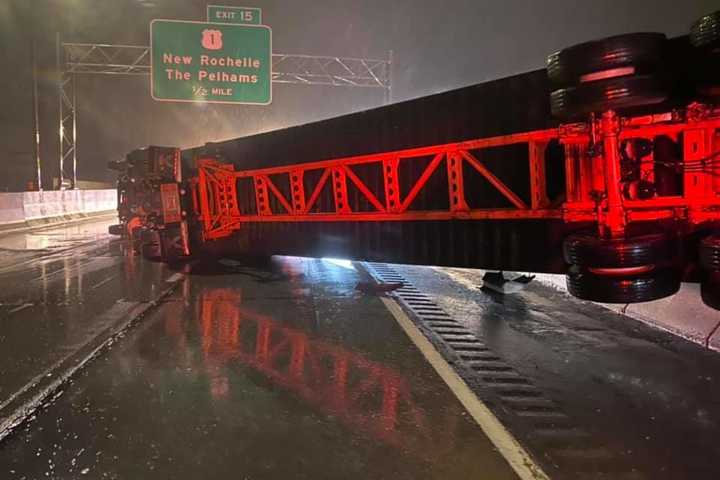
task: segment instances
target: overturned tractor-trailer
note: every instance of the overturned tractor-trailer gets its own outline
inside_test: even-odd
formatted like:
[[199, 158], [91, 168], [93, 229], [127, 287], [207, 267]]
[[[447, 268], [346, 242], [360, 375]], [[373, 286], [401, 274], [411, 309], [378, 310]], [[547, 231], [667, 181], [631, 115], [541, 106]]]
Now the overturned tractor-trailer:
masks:
[[701, 281], [704, 302], [720, 309], [720, 11], [695, 22], [689, 36], [669, 40], [660, 33], [627, 34], [573, 46], [549, 56], [545, 69], [314, 123], [187, 149], [149, 147], [130, 153], [124, 162], [117, 162], [120, 224], [111, 231], [127, 235], [146, 256], [175, 261], [200, 254], [221, 254], [333, 256], [378, 261], [559, 273], [566, 273], [569, 292], [580, 298], [604, 302], [627, 303], [656, 299], [676, 293], [682, 281]]

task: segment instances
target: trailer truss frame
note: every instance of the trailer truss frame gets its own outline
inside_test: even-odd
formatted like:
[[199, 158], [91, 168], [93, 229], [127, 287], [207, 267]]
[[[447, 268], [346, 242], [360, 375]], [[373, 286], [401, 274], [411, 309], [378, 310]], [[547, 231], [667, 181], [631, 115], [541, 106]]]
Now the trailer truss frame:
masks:
[[[694, 224], [720, 220], [720, 161], [707, 163], [707, 168], [689, 167], [682, 170], [683, 186], [682, 195], [635, 199], [620, 198], [620, 205], [614, 205], [597, 193], [606, 191], [611, 178], [604, 167], [606, 160], [597, 148], [592, 148], [592, 129], [602, 127], [599, 123], [567, 125], [558, 128], [389, 152], [260, 169], [235, 171], [233, 165], [214, 157], [197, 158], [198, 181], [194, 189], [196, 213], [202, 225], [204, 239], [210, 240], [229, 236], [245, 223], [278, 222], [337, 222], [461, 220], [506, 220], [561, 219], [566, 222], [597, 222], [613, 231], [622, 230], [627, 223], [653, 220], [682, 219]], [[720, 115], [679, 121], [674, 115], [667, 114], [623, 119], [617, 135], [618, 142], [667, 136], [681, 143], [686, 161], [697, 162], [720, 155]], [[528, 158], [530, 202], [525, 201], [482, 162], [483, 149], [519, 144], [527, 145]], [[547, 194], [545, 150], [552, 140], [563, 146], [566, 175], [566, 197], [563, 202], [552, 204]], [[505, 208], [489, 207], [469, 208], [465, 192], [467, 166], [479, 174], [513, 206]], [[442, 210], [420, 210], [412, 208], [413, 201], [428, 184], [430, 178], [443, 164], [447, 170], [447, 191], [449, 208]], [[382, 200], [358, 177], [351, 166], [378, 164], [383, 170]], [[398, 170], [401, 163], [420, 161], [432, 156], [419, 177], [406, 187], [409, 191], [403, 198], [400, 194]], [[240, 179], [251, 179], [256, 209], [249, 214], [238, 203], [238, 183]], [[370, 211], [352, 211], [348, 203], [348, 186], [353, 187], [374, 210]], [[333, 204], [331, 211], [319, 212], [315, 209], [319, 196], [329, 182], [332, 186]], [[303, 179], [311, 172], [321, 177], [309, 190]], [[279, 178], [291, 186], [290, 196], [283, 194], [276, 184]]]

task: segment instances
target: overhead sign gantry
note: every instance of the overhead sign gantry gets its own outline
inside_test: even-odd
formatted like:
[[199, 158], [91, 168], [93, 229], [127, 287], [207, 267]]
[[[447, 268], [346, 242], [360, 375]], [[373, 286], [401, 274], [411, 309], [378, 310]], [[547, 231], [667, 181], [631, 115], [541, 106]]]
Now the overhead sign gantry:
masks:
[[[241, 103], [268, 104], [271, 99], [271, 83], [321, 86], [375, 88], [383, 90], [385, 104], [391, 100], [391, 76], [392, 52], [384, 59], [272, 53], [269, 27], [263, 27], [260, 8], [208, 5], [206, 29], [225, 32], [224, 28], [245, 27], [267, 30], [267, 47], [258, 47], [266, 41], [255, 31], [258, 38], [252, 41], [244, 55], [233, 52], [221, 54], [216, 50], [204, 48], [202, 31], [198, 47], [197, 34], [184, 37], [186, 41], [193, 44], [187, 51], [195, 49], [191, 54], [196, 60], [197, 69], [187, 69], [184, 63], [176, 64], [174, 70], [179, 70], [182, 79], [186, 73], [200, 77], [200, 55], [208, 55], [207, 75], [202, 78], [212, 84], [211, 78], [220, 78], [219, 85], [210, 84], [209, 95], [194, 96], [183, 91], [179, 84], [160, 85], [152, 90], [157, 99], [170, 100], [203, 101], [207, 103]], [[150, 75], [154, 84], [154, 71], [151, 66], [152, 48], [166, 42], [180, 42], [169, 37], [164, 38], [150, 46], [91, 43], [62, 43], [58, 32], [56, 39], [59, 101], [59, 133], [60, 137], [59, 168], [60, 185], [70, 184], [73, 189], [77, 182], [77, 99], [76, 76], [81, 75]], [[241, 83], [241, 88], [225, 85], [224, 76], [217, 76], [221, 61], [216, 57], [216, 65], [210, 65], [210, 56], [234, 59], [234, 71], [226, 71], [230, 83]], [[241, 69], [247, 69], [248, 61], [242, 58], [258, 59], [260, 63], [251, 68], [262, 72], [253, 74]], [[258, 75], [258, 84], [249, 82], [257, 88], [249, 89], [244, 77], [238, 75]], [[215, 33], [204, 37], [207, 44], [213, 46], [219, 44]], [[227, 40], [236, 34], [230, 33], [222, 42], [224, 49], [230, 48]], [[175, 22], [179, 23], [204, 24], [201, 22]], [[269, 85], [264, 86], [266, 71]], [[175, 44], [177, 48], [186, 49], [184, 45]], [[233, 81], [232, 73], [238, 76]], [[213, 96], [213, 87], [218, 89]], [[161, 69], [160, 74], [168, 74]], [[163, 61], [161, 52], [159, 62]]]

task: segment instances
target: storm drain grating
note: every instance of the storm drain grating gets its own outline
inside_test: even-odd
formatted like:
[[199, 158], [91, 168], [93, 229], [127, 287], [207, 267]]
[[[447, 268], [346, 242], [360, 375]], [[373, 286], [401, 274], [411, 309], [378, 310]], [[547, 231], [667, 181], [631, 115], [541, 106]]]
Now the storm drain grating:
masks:
[[448, 348], [456, 366], [461, 364], [465, 374], [498, 399], [503, 411], [509, 414], [527, 430], [527, 439], [530, 445], [537, 447], [538, 456], [546, 459], [554, 467], [568, 476], [559, 475], [563, 478], [594, 478], [597, 471], [611, 472], [614, 479], [639, 479], [645, 477], [618, 460], [610, 450], [598, 447], [589, 434], [574, 424], [568, 415], [564, 413], [557, 403], [489, 348], [475, 334], [449, 315], [427, 295], [423, 293], [387, 264], [364, 261], [363, 265], [370, 275], [383, 282], [390, 283], [403, 282], [403, 287], [394, 291], [395, 296], [415, 320]]

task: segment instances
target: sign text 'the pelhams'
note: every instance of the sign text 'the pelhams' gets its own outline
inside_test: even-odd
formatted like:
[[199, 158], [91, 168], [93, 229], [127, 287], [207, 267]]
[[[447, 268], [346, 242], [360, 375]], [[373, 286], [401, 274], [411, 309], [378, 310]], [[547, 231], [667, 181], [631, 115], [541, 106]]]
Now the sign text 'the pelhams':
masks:
[[[199, 65], [202, 67], [224, 67], [245, 68], [258, 70], [261, 66], [260, 59], [248, 57], [236, 58], [224, 56], [219, 57], [207, 55], [199, 55]], [[242, 74], [219, 71], [211, 71], [201, 68], [196, 73], [198, 81], [241, 83], [258, 83], [258, 76], [255, 74]], [[195, 59], [191, 56], [185, 56], [175, 55], [171, 53], [163, 53], [162, 58], [163, 64], [172, 66], [164, 69], [168, 80], [173, 80], [188, 81], [192, 80], [192, 73], [177, 69], [173, 66], [192, 65]]]

